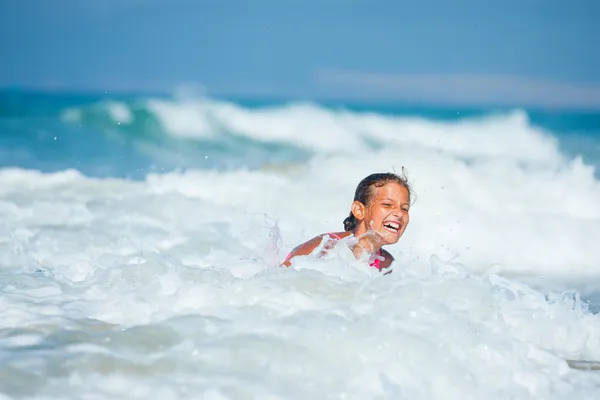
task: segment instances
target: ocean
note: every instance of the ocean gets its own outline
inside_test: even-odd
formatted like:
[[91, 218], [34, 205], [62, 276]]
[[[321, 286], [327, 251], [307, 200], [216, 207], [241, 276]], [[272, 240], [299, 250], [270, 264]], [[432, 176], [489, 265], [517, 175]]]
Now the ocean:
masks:
[[[600, 112], [481, 107], [451, 107], [369, 102], [244, 99], [204, 97], [188, 93], [172, 95], [46, 92], [3, 90], [0, 97], [0, 399], [106, 398], [217, 399], [600, 399], [600, 372], [571, 369], [565, 360], [600, 360]], [[396, 258], [391, 275], [383, 275], [340, 248], [326, 259], [301, 258], [289, 269], [278, 265], [292, 248], [320, 233], [342, 230], [357, 183], [370, 172], [401, 171], [404, 167], [416, 196], [411, 209], [411, 221], [399, 243], [386, 249]]]

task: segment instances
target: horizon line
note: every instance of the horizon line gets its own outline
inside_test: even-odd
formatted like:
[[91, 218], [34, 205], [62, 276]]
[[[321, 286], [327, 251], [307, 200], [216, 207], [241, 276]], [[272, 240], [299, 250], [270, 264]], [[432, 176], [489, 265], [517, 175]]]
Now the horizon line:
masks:
[[[348, 91], [333, 92], [319, 91], [312, 93], [302, 93], [291, 91], [279, 91], [266, 88], [261, 90], [249, 89], [210, 90], [203, 86], [192, 82], [189, 86], [178, 84], [174, 85], [169, 89], [165, 87], [152, 87], [143, 85], [126, 87], [120, 86], [103, 86], [37, 85], [33, 84], [21, 85], [8, 85], [0, 84], [0, 92], [14, 91], [31, 93], [62, 94], [136, 96], [164, 96], [176, 98], [183, 96], [189, 98], [225, 98], [255, 100], [335, 102], [389, 104], [393, 103], [407, 105], [457, 108], [459, 107], [474, 108], [518, 108], [534, 110], [561, 111], [600, 112], [600, 102], [579, 103], [575, 102], [558, 103], [518, 101], [507, 99], [444, 98], [444, 96], [425, 96], [406, 92], [402, 93], [380, 93]], [[185, 90], [190, 87], [203, 87], [201, 91]]]

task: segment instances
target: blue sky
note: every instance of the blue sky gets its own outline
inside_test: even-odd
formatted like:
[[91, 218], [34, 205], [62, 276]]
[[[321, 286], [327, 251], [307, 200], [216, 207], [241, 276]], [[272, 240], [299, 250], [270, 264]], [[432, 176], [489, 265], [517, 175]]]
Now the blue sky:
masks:
[[473, 0], [370, 1], [362, 0], [239, 0], [0, 0], [0, 86], [20, 86], [73, 89], [169, 91], [181, 84], [194, 83], [204, 86], [209, 93], [298, 97], [419, 98], [424, 100], [463, 101], [529, 102], [554, 105], [600, 105], [600, 53], [597, 49], [597, 40], [600, 36], [600, 3], [593, 0], [507, 0], [500, 2]]

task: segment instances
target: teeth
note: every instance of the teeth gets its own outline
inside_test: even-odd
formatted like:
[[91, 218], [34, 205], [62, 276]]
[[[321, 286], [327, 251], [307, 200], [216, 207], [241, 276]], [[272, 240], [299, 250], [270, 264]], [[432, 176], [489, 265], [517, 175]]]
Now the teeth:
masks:
[[391, 228], [397, 231], [400, 227], [400, 224], [395, 222], [389, 222], [384, 225], [385, 226]]

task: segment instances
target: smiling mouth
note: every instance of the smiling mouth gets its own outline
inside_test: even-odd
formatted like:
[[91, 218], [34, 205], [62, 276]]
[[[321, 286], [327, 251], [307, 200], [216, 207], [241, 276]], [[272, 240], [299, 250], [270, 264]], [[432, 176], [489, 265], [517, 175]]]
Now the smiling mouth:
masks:
[[385, 229], [386, 230], [390, 232], [395, 234], [399, 234], [401, 228], [401, 224], [397, 222], [385, 222], [383, 225]]

